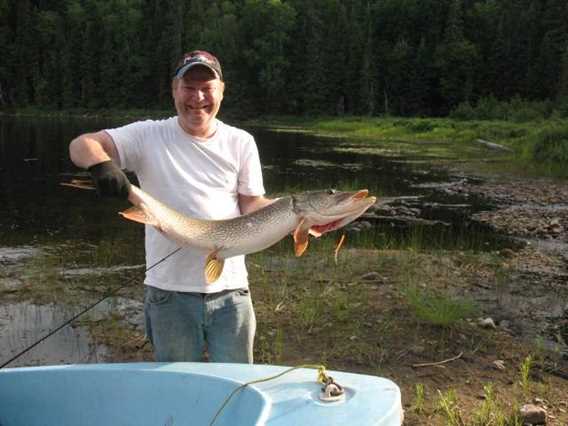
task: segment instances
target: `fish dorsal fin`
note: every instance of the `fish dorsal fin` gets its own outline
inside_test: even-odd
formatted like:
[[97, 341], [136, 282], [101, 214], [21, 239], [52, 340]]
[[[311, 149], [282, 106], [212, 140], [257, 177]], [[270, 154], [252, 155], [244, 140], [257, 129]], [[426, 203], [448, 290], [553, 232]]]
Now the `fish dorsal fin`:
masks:
[[217, 280], [221, 275], [223, 271], [224, 263], [224, 259], [220, 258], [217, 256], [219, 248], [208, 255], [205, 264], [205, 279], [207, 284], [211, 284]]
[[148, 215], [142, 208], [135, 206], [126, 210], [118, 213], [122, 216], [129, 220], [140, 223], [145, 224], [152, 225], [158, 227], [158, 223], [153, 216]]
[[305, 219], [302, 219], [296, 228], [293, 235], [294, 240], [295, 244], [295, 255], [298, 257], [302, 255], [308, 247], [309, 241], [310, 225], [306, 223]]

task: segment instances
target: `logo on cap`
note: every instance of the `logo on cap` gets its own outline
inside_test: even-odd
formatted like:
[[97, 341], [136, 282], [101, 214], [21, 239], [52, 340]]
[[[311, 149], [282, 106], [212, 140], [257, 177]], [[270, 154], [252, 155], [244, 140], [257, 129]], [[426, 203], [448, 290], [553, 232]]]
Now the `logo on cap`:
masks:
[[175, 77], [182, 78], [188, 70], [192, 67], [196, 65], [202, 65], [207, 67], [213, 71], [221, 81], [223, 78], [220, 64], [216, 57], [205, 51], [197, 50], [185, 54], [175, 72]]

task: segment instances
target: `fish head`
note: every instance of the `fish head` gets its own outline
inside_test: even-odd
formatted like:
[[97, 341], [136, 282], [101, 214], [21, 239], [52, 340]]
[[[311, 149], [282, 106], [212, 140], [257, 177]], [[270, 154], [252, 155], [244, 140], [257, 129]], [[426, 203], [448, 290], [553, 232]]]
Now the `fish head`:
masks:
[[302, 217], [309, 226], [311, 233], [315, 235], [333, 231], [346, 225], [354, 220], [361, 215], [376, 202], [376, 197], [369, 195], [367, 189], [349, 192], [330, 189], [322, 191], [314, 191], [306, 192], [294, 195], [293, 200], [295, 213]]

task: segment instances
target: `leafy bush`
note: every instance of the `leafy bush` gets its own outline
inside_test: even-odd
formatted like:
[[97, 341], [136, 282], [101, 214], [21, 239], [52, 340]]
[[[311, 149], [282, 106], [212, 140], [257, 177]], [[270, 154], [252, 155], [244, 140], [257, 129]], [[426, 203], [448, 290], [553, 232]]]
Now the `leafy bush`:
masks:
[[410, 121], [408, 126], [407, 126], [410, 131], [414, 133], [419, 133], [428, 132], [433, 130], [435, 126], [434, 125], [431, 121], [427, 120], [413, 120], [411, 121]]
[[567, 96], [558, 100], [558, 101], [555, 112], [558, 118], [568, 118], [568, 96]]
[[475, 119], [475, 112], [473, 106], [468, 102], [462, 102], [450, 113], [450, 117], [457, 120], [462, 120], [466, 121]]
[[530, 101], [524, 100], [517, 96], [507, 101], [499, 101], [494, 96], [480, 98], [476, 105], [472, 105], [468, 102], [460, 104], [450, 113], [450, 117], [459, 120], [502, 120], [516, 122], [525, 122], [545, 119], [551, 117], [554, 112], [560, 110], [561, 104], [554, 105], [551, 101]]

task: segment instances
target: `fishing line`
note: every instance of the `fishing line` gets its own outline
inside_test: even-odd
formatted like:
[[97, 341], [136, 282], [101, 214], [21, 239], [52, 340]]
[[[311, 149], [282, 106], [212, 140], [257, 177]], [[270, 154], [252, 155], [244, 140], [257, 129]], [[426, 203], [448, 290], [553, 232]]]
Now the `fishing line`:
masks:
[[317, 375], [318, 373], [317, 382], [320, 383], [327, 383], [331, 378], [327, 375], [325, 366], [323, 365], [304, 364], [292, 367], [275, 375], [247, 382], [242, 384], [233, 390], [224, 401], [209, 424], [209, 426], [213, 426], [221, 413], [225, 408], [231, 399], [239, 392], [249, 385], [261, 383], [279, 378], [295, 370], [306, 368], [318, 370]]
[[[109, 292], [101, 299], [87, 307], [77, 314], [56, 328], [52, 330], [47, 334], [11, 358], [0, 366], [1, 369], [20, 357], [63, 328], [108, 298], [114, 295], [124, 288], [130, 285], [134, 281], [134, 277], [124, 284]], [[179, 247], [146, 269], [144, 273], [149, 271], [182, 249]]]

